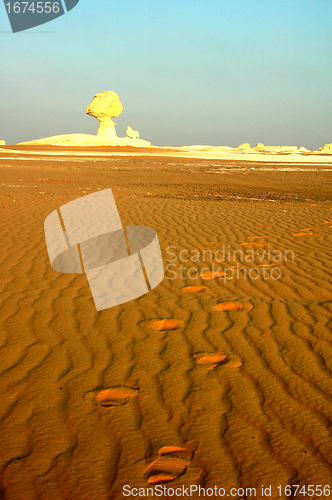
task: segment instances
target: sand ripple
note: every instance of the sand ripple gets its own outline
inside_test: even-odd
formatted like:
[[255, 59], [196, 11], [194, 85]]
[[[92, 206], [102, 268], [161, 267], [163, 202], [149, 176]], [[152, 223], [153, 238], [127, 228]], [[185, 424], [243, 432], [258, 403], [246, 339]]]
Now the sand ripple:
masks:
[[[217, 484], [225, 488], [273, 486], [275, 500], [278, 484], [331, 484], [332, 461], [331, 425], [332, 421], [332, 243], [330, 202], [324, 201], [311, 208], [311, 201], [254, 201], [187, 199], [198, 185], [216, 189], [216, 179], [213, 173], [205, 173], [206, 164], [166, 166], [163, 159], [116, 159], [107, 161], [53, 162], [49, 155], [47, 161], [6, 160], [12, 168], [1, 168], [3, 194], [1, 198], [2, 226], [0, 245], [1, 292], [0, 311], [0, 490], [5, 500], [121, 500], [125, 483], [138, 488], [170, 481], [169, 486], [198, 484], [207, 488]], [[169, 245], [177, 251], [201, 248], [204, 242], [221, 242], [247, 252], [251, 247], [240, 243], [260, 234], [268, 236], [269, 245], [252, 247], [261, 253], [266, 248], [294, 251], [294, 259], [283, 260], [281, 280], [243, 278], [205, 280], [205, 293], [182, 293], [186, 287], [203, 286], [199, 274], [208, 267], [213, 272], [211, 262], [188, 262], [184, 266], [197, 268], [197, 278], [191, 279], [185, 271], [170, 279], [170, 271], [156, 289], [133, 301], [97, 313], [85, 275], [57, 274], [49, 265], [43, 232], [43, 220], [54, 208], [87, 192], [110, 187], [119, 192], [118, 206], [124, 224], [152, 226], [157, 232], [165, 260]], [[296, 177], [305, 190], [314, 173]], [[174, 199], [173, 182], [179, 183], [184, 195]], [[313, 236], [294, 237], [304, 228], [312, 228]], [[198, 442], [197, 451], [187, 451], [189, 441]], [[155, 197], [146, 196], [157, 185]], [[282, 192], [283, 180], [275, 189]], [[23, 183], [25, 187], [6, 186]]]

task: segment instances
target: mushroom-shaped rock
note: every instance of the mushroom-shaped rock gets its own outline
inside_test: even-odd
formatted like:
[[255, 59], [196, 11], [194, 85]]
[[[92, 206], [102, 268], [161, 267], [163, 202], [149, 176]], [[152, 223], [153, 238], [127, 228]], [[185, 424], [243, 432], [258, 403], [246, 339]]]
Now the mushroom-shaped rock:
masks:
[[107, 91], [96, 94], [87, 109], [86, 113], [96, 118], [100, 121], [100, 125], [97, 134], [98, 136], [109, 137], [116, 137], [115, 124], [112, 120], [113, 117], [119, 116], [123, 109], [123, 107], [118, 96], [115, 92]]
[[135, 130], [134, 130], [129, 126], [127, 126], [127, 128], [126, 133], [127, 137], [134, 139], [140, 138], [139, 137], [139, 132]]
[[6, 144], [5, 140], [0, 140], [0, 145], [6, 145]]

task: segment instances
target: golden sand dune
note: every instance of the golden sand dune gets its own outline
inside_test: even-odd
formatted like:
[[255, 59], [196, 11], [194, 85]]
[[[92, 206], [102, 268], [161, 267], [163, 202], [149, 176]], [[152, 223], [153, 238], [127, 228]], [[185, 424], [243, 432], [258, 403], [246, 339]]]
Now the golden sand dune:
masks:
[[[271, 500], [286, 499], [287, 495], [278, 496], [278, 485], [297, 484], [302, 486], [331, 484], [332, 362], [332, 231], [324, 222], [331, 220], [332, 184], [330, 173], [320, 166], [317, 170], [255, 172], [245, 165], [242, 173], [233, 168], [226, 176], [211, 172], [217, 162], [168, 157], [128, 156], [100, 157], [36, 155], [3, 153], [0, 162], [0, 204], [2, 227], [0, 245], [1, 292], [0, 311], [0, 492], [5, 500], [122, 500], [124, 484], [140, 489], [163, 483], [168, 487], [196, 485], [207, 488], [257, 488], [256, 498], [262, 499], [261, 485], [272, 486]], [[157, 288], [135, 300], [97, 313], [85, 274], [60, 274], [50, 267], [43, 231], [45, 216], [68, 201], [105, 188], [113, 188], [123, 225], [146, 225], [157, 230], [165, 265], [165, 278]], [[264, 270], [266, 277], [241, 273], [230, 280], [218, 279], [202, 280], [198, 275], [207, 268], [214, 272], [211, 261], [190, 260], [192, 249], [200, 250], [205, 242], [225, 242], [227, 267], [231, 267], [227, 255], [228, 248], [252, 253], [256, 261], [242, 267], [248, 270], [264, 263], [275, 264], [267, 252], [278, 249], [281, 253], [281, 262]], [[267, 235], [270, 247], [243, 246], [239, 243], [259, 234]], [[215, 304], [252, 304], [252, 309], [219, 311]], [[315, 237], [293, 237], [303, 228], [315, 228]], [[206, 293], [182, 293], [185, 287], [207, 286]], [[197, 442], [192, 458], [186, 450], [190, 441]], [[174, 319], [181, 322], [176, 330], [165, 328]], [[184, 249], [187, 262], [180, 261], [180, 251]], [[162, 328], [153, 329], [154, 322], [162, 322]], [[224, 364], [220, 355], [230, 357]], [[214, 252], [223, 248], [205, 247]]]

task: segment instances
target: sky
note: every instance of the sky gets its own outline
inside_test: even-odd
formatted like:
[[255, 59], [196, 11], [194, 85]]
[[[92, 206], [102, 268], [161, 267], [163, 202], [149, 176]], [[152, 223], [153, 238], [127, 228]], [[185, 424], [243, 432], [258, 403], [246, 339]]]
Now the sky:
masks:
[[312, 150], [332, 141], [332, 0], [129, 0], [117, 2], [110, 0], [80, 0], [77, 6], [61, 17], [41, 26], [12, 34], [4, 3], [0, 3], [0, 138], [10, 144], [59, 134], [78, 133], [97, 134], [99, 122], [85, 112], [94, 95], [102, 91], [115, 91], [123, 104], [122, 114], [114, 119], [118, 136], [125, 136], [127, 124], [140, 132], [140, 137], [157, 146], [178, 146], [198, 144], [236, 146], [242, 143], [304, 146]]

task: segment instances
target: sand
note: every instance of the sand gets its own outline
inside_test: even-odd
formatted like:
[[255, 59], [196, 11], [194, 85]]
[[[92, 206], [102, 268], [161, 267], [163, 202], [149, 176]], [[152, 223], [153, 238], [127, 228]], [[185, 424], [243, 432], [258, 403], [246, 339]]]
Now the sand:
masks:
[[[331, 422], [332, 418], [332, 271], [332, 191], [331, 168], [328, 163], [254, 161], [180, 157], [145, 151], [94, 149], [94, 155], [83, 149], [7, 147], [0, 151], [1, 269], [0, 336], [0, 435], [0, 498], [11, 500], [101, 500], [135, 498], [135, 491], [125, 495], [123, 488], [181, 487], [224, 488], [231, 499], [263, 498], [262, 489], [271, 486], [271, 499], [289, 498], [282, 488], [293, 483], [302, 487], [331, 484], [332, 466]], [[97, 313], [85, 274], [60, 274], [50, 267], [43, 231], [45, 217], [56, 208], [78, 197], [109, 187], [113, 190], [123, 225], [148, 225], [157, 231], [164, 259], [165, 278], [157, 288], [135, 300]], [[245, 488], [256, 488], [256, 495], [246, 493]], [[244, 256], [255, 256], [255, 261], [246, 261]], [[161, 498], [177, 498], [170, 493]], [[273, 262], [272, 254], [282, 258]]]

